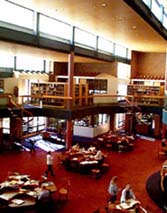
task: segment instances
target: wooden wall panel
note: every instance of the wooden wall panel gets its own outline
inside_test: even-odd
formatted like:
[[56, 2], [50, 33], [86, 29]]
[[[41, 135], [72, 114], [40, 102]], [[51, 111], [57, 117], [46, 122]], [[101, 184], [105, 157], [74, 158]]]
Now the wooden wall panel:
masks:
[[142, 76], [163, 76], [164, 78], [165, 74], [166, 58], [166, 54], [164, 53], [151, 53], [133, 52], [132, 55], [132, 62], [131, 66], [133, 77]]

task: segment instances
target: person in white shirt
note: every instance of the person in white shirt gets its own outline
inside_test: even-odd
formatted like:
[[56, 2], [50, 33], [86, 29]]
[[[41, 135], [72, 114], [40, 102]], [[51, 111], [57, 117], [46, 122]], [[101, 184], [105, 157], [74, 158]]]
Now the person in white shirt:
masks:
[[89, 152], [94, 153], [96, 152], [96, 147], [91, 144], [89, 148], [88, 149]]
[[98, 166], [100, 167], [103, 162], [104, 158], [103, 160], [103, 155], [101, 150], [97, 148], [97, 152], [94, 156], [94, 158], [97, 162], [98, 160]]
[[103, 157], [102, 154], [101, 150], [98, 150], [95, 156], [94, 155], [95, 160], [100, 161], [101, 161]]
[[135, 201], [136, 198], [134, 193], [132, 189], [130, 184], [127, 184], [123, 190], [122, 191], [120, 201], [121, 203], [124, 202], [128, 201], [130, 199], [134, 199]]
[[48, 175], [50, 171], [51, 176], [54, 176], [53, 167], [53, 157], [50, 151], [48, 151], [46, 158], [47, 169], [45, 173], [45, 176], [49, 176]]

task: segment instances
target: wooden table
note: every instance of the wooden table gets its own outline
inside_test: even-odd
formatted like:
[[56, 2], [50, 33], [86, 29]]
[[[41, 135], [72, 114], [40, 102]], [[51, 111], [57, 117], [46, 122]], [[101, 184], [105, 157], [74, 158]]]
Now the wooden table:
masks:
[[108, 212], [111, 213], [135, 213], [136, 211], [136, 206], [139, 206], [140, 204], [140, 202], [138, 200], [130, 199], [129, 202], [127, 202], [115, 204], [112, 203], [108, 205]]
[[45, 185], [48, 190], [52, 193], [56, 192], [57, 190], [57, 188], [55, 184], [51, 181], [47, 181], [43, 182], [40, 186], [40, 181], [38, 180], [32, 180], [28, 177], [30, 176], [24, 176], [16, 175], [18, 176], [13, 176], [7, 177], [7, 180], [9, 181], [4, 181], [4, 182], [0, 184], [0, 200], [1, 202], [6, 204], [6, 207], [11, 208], [15, 208], [32, 207], [36, 205], [37, 198], [42, 186]]

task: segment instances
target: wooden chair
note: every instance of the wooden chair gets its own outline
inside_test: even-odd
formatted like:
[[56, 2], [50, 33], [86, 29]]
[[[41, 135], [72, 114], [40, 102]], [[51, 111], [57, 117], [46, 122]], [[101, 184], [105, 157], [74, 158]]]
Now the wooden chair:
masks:
[[15, 171], [8, 171], [8, 176], [15, 176], [20, 175], [20, 173]]
[[101, 172], [102, 174], [107, 173], [109, 169], [110, 166], [109, 163], [104, 163], [106, 162], [102, 163], [101, 168], [100, 166]]
[[164, 151], [161, 145], [160, 144], [158, 151], [158, 158], [161, 159], [167, 158], [167, 152]]
[[167, 158], [167, 153], [163, 152], [165, 151], [160, 150], [158, 153], [158, 155], [159, 159], [166, 158]]
[[69, 179], [67, 182], [67, 186], [65, 187], [61, 187], [58, 191], [58, 197], [59, 201], [67, 201], [68, 200], [69, 192], [70, 184], [71, 186]]
[[107, 152], [112, 151], [112, 143], [106, 142], [106, 146], [105, 144], [106, 150], [109, 151]]
[[93, 178], [97, 179], [101, 177], [101, 173], [100, 169], [92, 169], [90, 173]]

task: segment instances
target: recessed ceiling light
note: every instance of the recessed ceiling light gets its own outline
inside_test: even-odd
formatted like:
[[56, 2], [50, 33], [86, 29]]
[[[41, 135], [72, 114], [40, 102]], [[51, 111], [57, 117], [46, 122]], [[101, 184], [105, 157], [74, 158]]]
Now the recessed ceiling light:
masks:
[[132, 29], [136, 29], [137, 28], [134, 24], [134, 26], [132, 26]]
[[102, 7], [106, 7], [107, 5], [108, 4], [104, 2], [102, 3], [101, 4]]

